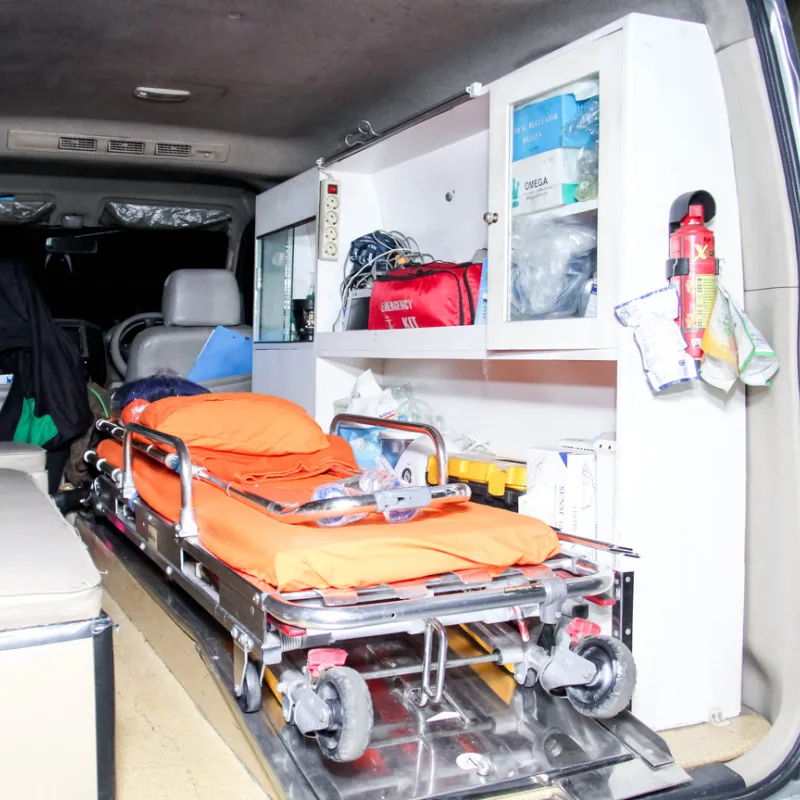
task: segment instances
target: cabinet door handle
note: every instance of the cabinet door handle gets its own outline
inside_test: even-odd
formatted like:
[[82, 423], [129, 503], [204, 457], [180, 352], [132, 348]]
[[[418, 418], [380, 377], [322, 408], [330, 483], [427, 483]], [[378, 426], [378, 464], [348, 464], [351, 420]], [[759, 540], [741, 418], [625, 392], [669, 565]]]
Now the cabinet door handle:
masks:
[[483, 216], [484, 222], [488, 225], [493, 224], [497, 222], [499, 218], [497, 213], [493, 212], [486, 212]]

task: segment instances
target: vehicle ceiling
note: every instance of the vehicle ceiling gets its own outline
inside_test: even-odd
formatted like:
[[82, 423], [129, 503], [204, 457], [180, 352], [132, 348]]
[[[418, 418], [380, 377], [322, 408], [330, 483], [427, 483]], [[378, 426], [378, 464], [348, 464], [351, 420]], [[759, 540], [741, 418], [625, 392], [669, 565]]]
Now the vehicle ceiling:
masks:
[[[487, 82], [631, 11], [639, 11], [706, 22], [718, 48], [750, 35], [744, 0], [415, 0], [139, 0], [129, 3], [100, 0], [27, 0], [0, 0], [0, 110], [0, 168], [4, 159], [33, 157], [7, 150], [7, 129], [19, 129], [73, 134], [163, 138], [229, 144], [230, 152], [225, 164], [201, 164], [192, 168], [246, 178], [280, 178], [292, 175], [339, 148], [343, 136], [366, 118], [378, 132], [463, 90], [471, 81]], [[142, 85], [189, 89], [193, 98], [181, 104], [149, 103], [133, 98], [133, 88]], [[32, 158], [65, 163], [70, 160], [91, 171], [101, 164], [96, 155], [60, 153]], [[129, 157], [103, 154], [129, 174], [152, 167]]]

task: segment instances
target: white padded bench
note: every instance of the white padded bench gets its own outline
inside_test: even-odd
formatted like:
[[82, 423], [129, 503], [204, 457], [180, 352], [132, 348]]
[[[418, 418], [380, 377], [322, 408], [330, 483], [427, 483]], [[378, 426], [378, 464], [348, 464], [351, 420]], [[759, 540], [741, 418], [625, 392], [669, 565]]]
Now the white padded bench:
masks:
[[48, 488], [48, 478], [46, 470], [46, 452], [40, 447], [36, 445], [22, 442], [0, 442], [0, 469], [4, 468], [16, 470], [28, 473], [33, 477], [37, 485], [47, 494]]
[[[114, 793], [114, 695], [112, 633], [110, 620], [101, 613], [101, 577], [73, 527], [62, 517], [35, 477], [15, 467], [25, 466], [25, 459], [18, 451], [14, 470], [3, 466], [13, 459], [0, 459], [0, 715], [5, 733], [0, 754], [0, 797], [26, 797], [59, 800], [112, 800]], [[30, 454], [29, 466], [37, 467], [41, 464]]]

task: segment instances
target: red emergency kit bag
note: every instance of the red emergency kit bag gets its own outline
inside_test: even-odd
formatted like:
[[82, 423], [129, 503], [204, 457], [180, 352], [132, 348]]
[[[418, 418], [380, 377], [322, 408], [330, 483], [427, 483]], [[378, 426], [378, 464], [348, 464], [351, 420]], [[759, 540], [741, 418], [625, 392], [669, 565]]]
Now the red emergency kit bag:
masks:
[[435, 263], [395, 269], [375, 279], [370, 299], [368, 329], [377, 330], [472, 325], [475, 319], [481, 276], [482, 264]]

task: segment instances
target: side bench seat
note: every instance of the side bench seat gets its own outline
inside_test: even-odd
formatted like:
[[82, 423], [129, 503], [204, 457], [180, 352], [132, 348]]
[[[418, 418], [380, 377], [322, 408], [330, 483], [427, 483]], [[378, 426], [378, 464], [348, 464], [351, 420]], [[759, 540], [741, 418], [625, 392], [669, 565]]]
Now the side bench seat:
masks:
[[114, 696], [112, 627], [101, 611], [101, 578], [76, 530], [63, 518], [34, 476], [19, 469], [20, 465], [31, 467], [35, 473], [39, 463], [33, 456], [26, 465], [24, 454], [17, 453], [14, 469], [0, 467], [0, 714], [6, 734], [0, 758], [0, 797], [46, 797], [55, 800], [112, 799], [114, 794]]
[[48, 489], [48, 478], [46, 470], [46, 452], [40, 447], [33, 444], [21, 442], [0, 442], [0, 469], [5, 468], [25, 472], [31, 475], [39, 488], [46, 493]]

